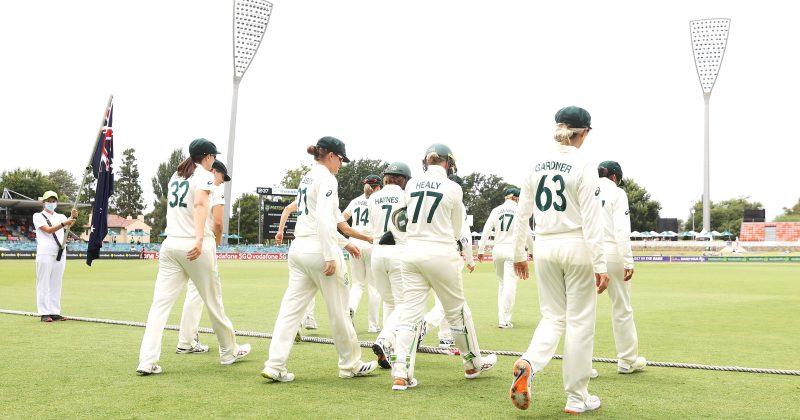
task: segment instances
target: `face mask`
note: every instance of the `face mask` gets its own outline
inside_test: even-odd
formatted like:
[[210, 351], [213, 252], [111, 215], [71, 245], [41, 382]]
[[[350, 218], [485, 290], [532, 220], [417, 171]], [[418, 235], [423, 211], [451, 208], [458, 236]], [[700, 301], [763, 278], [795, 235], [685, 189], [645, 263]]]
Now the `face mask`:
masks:
[[44, 206], [46, 210], [53, 212], [56, 208], [57, 207], [57, 203], [55, 202], [46, 202]]

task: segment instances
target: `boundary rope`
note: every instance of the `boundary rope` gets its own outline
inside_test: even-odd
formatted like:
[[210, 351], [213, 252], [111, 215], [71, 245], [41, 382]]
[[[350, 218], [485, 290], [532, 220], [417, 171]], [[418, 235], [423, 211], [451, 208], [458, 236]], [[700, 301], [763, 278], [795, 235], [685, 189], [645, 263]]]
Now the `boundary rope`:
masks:
[[[800, 370], [791, 370], [743, 367], [737, 366], [720, 366], [688, 363], [647, 361], [647, 366], [678, 368], [750, 373], [800, 376]], [[139, 327], [146, 327], [144, 322], [118, 320], [73, 316], [68, 319], [75, 321]], [[422, 345], [418, 347], [418, 352], [431, 354], [454, 355], [448, 349]], [[234, 330], [237, 336], [271, 339], [273, 334], [256, 331]], [[333, 339], [323, 337], [301, 336], [301, 341], [306, 342], [333, 345]], [[482, 350], [482, 353], [503, 356], [521, 357], [522, 353], [503, 350]], [[0, 309], [1, 314], [38, 317], [38, 313]], [[617, 363], [618, 359], [593, 357], [592, 362], [609, 363]], [[371, 348], [373, 341], [359, 341], [360, 347]], [[213, 334], [213, 329], [201, 326], [199, 333]], [[165, 330], [179, 331], [179, 326], [174, 325], [166, 325]], [[554, 355], [552, 359], [563, 359], [562, 355]]]

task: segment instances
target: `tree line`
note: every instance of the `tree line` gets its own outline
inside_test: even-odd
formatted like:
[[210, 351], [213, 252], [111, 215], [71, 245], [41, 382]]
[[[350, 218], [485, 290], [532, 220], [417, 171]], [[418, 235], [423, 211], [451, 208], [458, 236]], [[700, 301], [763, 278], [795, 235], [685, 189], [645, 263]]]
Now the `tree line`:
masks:
[[[60, 202], [73, 202], [79, 187], [78, 180], [69, 170], [59, 169], [46, 174], [36, 169], [18, 168], [0, 173], [0, 190], [6, 188], [35, 200], [47, 189], [60, 193]], [[473, 231], [481, 231], [491, 209], [503, 203], [503, 189], [509, 185], [500, 175], [474, 172], [463, 176], [464, 202], [467, 212], [473, 216]], [[110, 201], [110, 213], [124, 217], [142, 215], [145, 205], [134, 147], [123, 150], [122, 159], [115, 173], [115, 190]], [[166, 161], [159, 164], [155, 174], [151, 179], [154, 195], [151, 211], [145, 215], [145, 220], [151, 227], [151, 242], [157, 242], [166, 225], [166, 208], [169, 180], [179, 165], [186, 157], [182, 149], [174, 149]], [[626, 178], [623, 188], [628, 196], [630, 207], [631, 228], [635, 231], [655, 231], [662, 207], [660, 202], [652, 198], [649, 192], [632, 178]], [[362, 179], [371, 174], [380, 175], [389, 164], [383, 160], [360, 159], [343, 166], [338, 174], [340, 207], [344, 210], [350, 201], [363, 193]], [[239, 232], [243, 243], [257, 243], [258, 237], [259, 197], [251, 193], [244, 193], [233, 202], [229, 227], [230, 233]], [[719, 231], [729, 231], [738, 236], [744, 210], [762, 208], [761, 203], [745, 196], [711, 203], [711, 229]], [[296, 188], [304, 174], [311, 168], [304, 164], [298, 167], [285, 170], [280, 186], [285, 188]], [[800, 197], [794, 206], [786, 208], [774, 221], [800, 221]], [[90, 174], [80, 196], [80, 203], [92, 203], [94, 199], [94, 179]], [[78, 234], [83, 233], [92, 208], [84, 208], [72, 230]], [[694, 203], [694, 226], [702, 226], [702, 201]], [[692, 230], [692, 216], [691, 211], [686, 220], [680, 220], [683, 230]], [[19, 212], [28, 215], [39, 210], [32, 210]]]

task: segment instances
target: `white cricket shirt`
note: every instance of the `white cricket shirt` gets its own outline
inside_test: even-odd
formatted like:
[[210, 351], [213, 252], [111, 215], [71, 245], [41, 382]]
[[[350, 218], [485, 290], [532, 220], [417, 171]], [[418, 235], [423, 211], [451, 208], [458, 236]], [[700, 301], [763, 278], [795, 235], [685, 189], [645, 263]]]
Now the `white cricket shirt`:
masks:
[[[591, 164], [575, 146], [558, 145], [554, 150], [537, 157], [529, 174], [522, 184], [514, 228], [516, 232], [526, 232], [525, 227], [529, 218], [534, 215], [536, 241], [560, 238], [583, 238], [590, 249], [594, 273], [607, 273], [605, 256], [603, 250], [603, 231], [605, 222], [600, 202], [597, 198], [601, 190], [599, 185], [596, 164]], [[514, 262], [526, 261], [525, 248], [525, 235], [514, 235]]]
[[295, 230], [296, 239], [291, 245], [295, 251], [312, 253], [321, 252], [325, 261], [338, 260], [340, 253], [338, 246], [338, 235], [336, 229], [337, 221], [341, 218], [338, 206], [338, 182], [334, 175], [324, 166], [315, 162], [303, 177], [298, 188], [297, 202], [298, 206], [298, 215]]
[[406, 207], [405, 196], [405, 192], [397, 185], [393, 184], [389, 184], [377, 192], [372, 194], [368, 200], [368, 206], [370, 217], [370, 230], [374, 235], [374, 244], [377, 244], [383, 234], [390, 230], [392, 231], [396, 244], [405, 244], [406, 240], [406, 234], [396, 229], [391, 220], [391, 215], [397, 210]]
[[[168, 237], [185, 238], [195, 238], [194, 209], [195, 192], [202, 190], [212, 193], [216, 188], [213, 175], [210, 171], [205, 170], [201, 165], [197, 164], [192, 176], [187, 179], [178, 176], [177, 172], [173, 174], [167, 185], [167, 203], [166, 226], [165, 231]], [[209, 198], [208, 209], [204, 232], [204, 237], [214, 237], [210, 226], [211, 198]]]
[[352, 228], [358, 232], [364, 234], [371, 235], [370, 225], [369, 220], [372, 215], [369, 209], [369, 201], [362, 193], [362, 195], [350, 201], [344, 212], [350, 215], [352, 222]]
[[438, 165], [431, 165], [423, 175], [409, 180], [405, 193], [408, 214], [407, 235], [407, 242], [420, 241], [445, 244], [455, 247], [455, 241], [460, 240], [463, 221], [462, 187], [449, 179], [444, 168]]
[[603, 240], [604, 238], [604, 249], [607, 254], [617, 254], [622, 257], [625, 269], [633, 269], [633, 258], [630, 240], [631, 226], [630, 228], [629, 205], [627, 195], [624, 190], [620, 188], [611, 180], [607, 178], [600, 178], [601, 191], [598, 197], [604, 210], [603, 213], [605, 219]]

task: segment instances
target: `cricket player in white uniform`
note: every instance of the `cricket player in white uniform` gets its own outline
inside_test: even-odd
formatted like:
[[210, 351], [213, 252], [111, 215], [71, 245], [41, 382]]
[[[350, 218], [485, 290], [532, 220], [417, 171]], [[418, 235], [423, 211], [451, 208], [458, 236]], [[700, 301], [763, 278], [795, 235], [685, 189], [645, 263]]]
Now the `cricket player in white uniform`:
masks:
[[[494, 236], [492, 252], [492, 257], [498, 283], [498, 328], [504, 329], [513, 328], [512, 319], [513, 309], [515, 302], [518, 279], [513, 268], [513, 253], [512, 244], [513, 230], [520, 190], [515, 187], [507, 187], [504, 191], [505, 202], [492, 210], [485, 223], [478, 249], [478, 260], [482, 261], [486, 252], [486, 245], [490, 236]], [[532, 252], [532, 239], [527, 244], [529, 252]], [[526, 236], [530, 239], [530, 235]]]
[[528, 220], [533, 213], [535, 225], [534, 264], [542, 318], [535, 331], [530, 346], [514, 366], [513, 372], [515, 377], [509, 392], [513, 405], [520, 409], [528, 409], [531, 397], [530, 387], [534, 374], [541, 371], [551, 360], [564, 333], [563, 383], [567, 395], [566, 412], [578, 413], [599, 408], [601, 399], [588, 393], [589, 378], [591, 369], [597, 295], [606, 289], [608, 277], [602, 242], [604, 223], [601, 204], [597, 197], [601, 193], [595, 167], [578, 151], [591, 129], [591, 118], [587, 110], [572, 106], [560, 109], [555, 116], [557, 126], [554, 138], [560, 143], [555, 150], [538, 156], [532, 164], [533, 168], [521, 187], [513, 238], [515, 269], [520, 278], [527, 279], [529, 275], [525, 248]]
[[[359, 232], [347, 224], [341, 212], [337, 210], [337, 228], [345, 235], [349, 237], [358, 239], [364, 242], [370, 243], [373, 241], [373, 237]], [[290, 214], [297, 211], [298, 207], [297, 201], [295, 200], [284, 208], [281, 215], [275, 238], [278, 245], [283, 244], [285, 224]], [[314, 314], [316, 296], [310, 300], [301, 323], [301, 327], [310, 330], [316, 330], [318, 327]], [[341, 267], [344, 277], [349, 278], [348, 269], [346, 264]], [[295, 341], [300, 342], [301, 338], [298, 331]]]
[[[434, 306], [425, 316], [423, 326], [427, 329], [438, 328], [439, 348], [450, 349], [451, 354], [457, 355], [461, 354], [457, 348], [453, 348], [454, 340], [450, 326], [446, 319], [441, 302], [436, 294], [432, 293], [434, 297]], [[463, 208], [463, 220], [460, 243], [461, 243], [461, 254], [466, 263], [467, 269], [471, 274], [476, 266], [473, 253], [471, 231], [467, 219], [466, 208]], [[448, 178], [456, 183], [463, 188], [463, 181], [457, 174], [451, 174]]]
[[[191, 278], [187, 285], [187, 292], [184, 303], [176, 349], [177, 354], [203, 353], [209, 351], [209, 346], [201, 343], [199, 339], [199, 326], [202, 314], [203, 302]], [[221, 161], [215, 159], [211, 171], [214, 177], [215, 188], [210, 197], [211, 203], [211, 217], [208, 221], [215, 238], [216, 247], [220, 245], [222, 237], [223, 216], [225, 200], [223, 183], [231, 180], [226, 167]], [[219, 274], [218, 263], [214, 269]]]
[[173, 305], [190, 277], [207, 307], [210, 321], [218, 339], [221, 365], [229, 365], [246, 356], [252, 348], [249, 344], [237, 345], [232, 324], [224, 312], [220, 280], [216, 268], [216, 243], [208, 221], [210, 215], [209, 196], [215, 187], [213, 175], [209, 172], [218, 152], [214, 144], [206, 139], [195, 139], [189, 146], [189, 157], [180, 164], [177, 171], [169, 180], [167, 201], [166, 230], [167, 237], [162, 244], [159, 256], [159, 268], [155, 286], [153, 302], [150, 309], [141, 346], [137, 373], [141, 375], [157, 374], [163, 372], [158, 363], [160, 358], [163, 330]]
[[33, 224], [36, 230], [37, 251], [36, 256], [36, 269], [37, 311], [42, 322], [62, 321], [68, 319], [60, 315], [61, 309], [61, 294], [62, 280], [67, 258], [65, 254], [58, 260], [57, 256], [65, 240], [64, 235], [65, 229], [73, 224], [77, 215], [77, 210], [73, 209], [69, 218], [55, 211], [58, 204], [58, 195], [53, 191], [47, 191], [39, 199], [43, 204], [43, 211], [33, 214]]
[[403, 282], [401, 266], [401, 257], [406, 240], [405, 233], [396, 228], [391, 220], [394, 212], [406, 206], [404, 189], [411, 176], [410, 168], [403, 162], [392, 162], [383, 173], [384, 188], [370, 196], [368, 202], [370, 229], [375, 237], [370, 268], [373, 282], [383, 301], [384, 322], [381, 330], [372, 347], [381, 368], [390, 369], [389, 357], [394, 350], [396, 339], [395, 330], [400, 313], [404, 310], [403, 291]]
[[496, 355], [481, 356], [470, 310], [464, 298], [461, 271], [463, 263], [456, 244], [461, 238], [463, 219], [463, 193], [460, 186], [448, 178], [448, 174], [456, 173], [455, 160], [449, 146], [435, 143], [426, 150], [423, 162], [424, 174], [410, 181], [406, 186], [407, 222], [407, 241], [402, 260], [404, 299], [406, 307], [400, 315], [397, 328], [396, 354], [393, 358], [392, 373], [394, 380], [392, 390], [405, 390], [418, 384], [413, 374], [418, 335], [418, 329], [423, 321], [429, 290], [433, 289], [441, 301], [463, 361], [464, 374], [467, 379], [477, 378], [483, 372], [492, 368], [496, 362]]
[[349, 291], [347, 278], [343, 274], [343, 259], [341, 247], [358, 252], [356, 247], [336, 232], [338, 213], [338, 184], [335, 176], [344, 162], [348, 162], [344, 143], [334, 137], [322, 137], [315, 146], [307, 147], [307, 152], [314, 156], [315, 162], [299, 183], [297, 201], [299, 214], [295, 230], [295, 239], [290, 246], [288, 258], [289, 280], [274, 328], [268, 356], [261, 374], [265, 378], [278, 382], [288, 382], [294, 380], [295, 375], [287, 370], [287, 363], [297, 329], [309, 301], [320, 290], [326, 303], [336, 350], [339, 356], [338, 366], [340, 378], [349, 378], [367, 375], [377, 368], [377, 362], [361, 362], [361, 351], [354, 328], [350, 320], [348, 304]]
[[[372, 243], [356, 239], [350, 240], [360, 249], [361, 257], [356, 259], [350, 259], [350, 272], [352, 281], [350, 290], [349, 305], [351, 317], [354, 317], [358, 309], [363, 293], [367, 289], [368, 301], [368, 332], [372, 333], [379, 332], [381, 323], [379, 320], [381, 304], [381, 297], [372, 280], [371, 260], [372, 250]], [[364, 188], [364, 193], [350, 202], [343, 213], [345, 221], [352, 219], [352, 228], [365, 235], [371, 235], [369, 219], [372, 215], [368, 207], [369, 198], [372, 194], [381, 190], [382, 180], [376, 175], [369, 175], [363, 180]], [[384, 312], [384, 319], [388, 316]]]
[[617, 353], [619, 373], [627, 374], [644, 369], [647, 363], [646, 359], [638, 354], [638, 339], [631, 302], [631, 281], [634, 271], [633, 256], [630, 243], [630, 235], [631, 231], [628, 200], [626, 193], [620, 186], [624, 185], [622, 170], [616, 161], [603, 161], [598, 168], [601, 191], [599, 197], [604, 211], [602, 212], [606, 221], [603, 238], [603, 246], [606, 255], [609, 279], [608, 292], [612, 305], [611, 318]]

